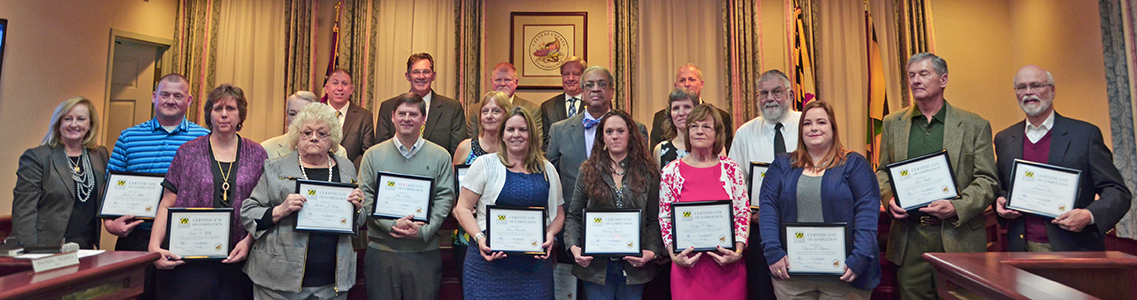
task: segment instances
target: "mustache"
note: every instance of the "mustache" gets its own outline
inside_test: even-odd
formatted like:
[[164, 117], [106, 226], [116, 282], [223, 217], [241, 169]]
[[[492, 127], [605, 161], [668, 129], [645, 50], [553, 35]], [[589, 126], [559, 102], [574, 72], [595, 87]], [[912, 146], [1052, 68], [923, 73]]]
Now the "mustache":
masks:
[[1032, 100], [1041, 101], [1041, 99], [1039, 96], [1035, 95], [1025, 95], [1027, 96], [1023, 96], [1020, 100], [1023, 102], [1027, 101], [1028, 100]]

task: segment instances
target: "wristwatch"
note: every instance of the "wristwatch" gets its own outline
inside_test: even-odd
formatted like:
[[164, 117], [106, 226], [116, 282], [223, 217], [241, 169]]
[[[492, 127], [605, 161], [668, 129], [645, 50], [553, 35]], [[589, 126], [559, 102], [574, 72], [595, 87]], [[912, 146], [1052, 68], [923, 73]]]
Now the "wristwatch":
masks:
[[480, 240], [486, 236], [484, 233], [478, 233], [472, 237], [473, 241], [476, 243], [480, 242]]

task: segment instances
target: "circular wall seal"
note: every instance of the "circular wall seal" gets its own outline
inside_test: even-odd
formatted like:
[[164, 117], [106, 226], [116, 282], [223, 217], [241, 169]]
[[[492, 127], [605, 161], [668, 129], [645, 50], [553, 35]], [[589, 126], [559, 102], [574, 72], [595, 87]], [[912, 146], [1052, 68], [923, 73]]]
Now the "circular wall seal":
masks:
[[550, 71], [557, 70], [565, 59], [570, 56], [569, 49], [573, 49], [567, 40], [561, 33], [551, 30], [545, 30], [535, 35], [529, 42], [528, 50], [530, 59], [534, 65], [543, 70]]

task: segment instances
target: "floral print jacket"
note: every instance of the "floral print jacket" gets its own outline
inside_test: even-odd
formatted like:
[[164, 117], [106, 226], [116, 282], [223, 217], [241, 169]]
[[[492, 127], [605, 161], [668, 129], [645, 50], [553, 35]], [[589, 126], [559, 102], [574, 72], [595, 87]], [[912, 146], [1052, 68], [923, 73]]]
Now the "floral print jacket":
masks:
[[[733, 203], [735, 241], [746, 244], [749, 234], [750, 215], [751, 215], [745, 176], [740, 170], [739, 165], [726, 156], [718, 156], [721, 162], [720, 183], [725, 192], [730, 196]], [[671, 210], [671, 204], [675, 202], [682, 188], [685, 181], [679, 171], [680, 160], [676, 159], [662, 169], [660, 188], [659, 221], [664, 245], [673, 245]]]

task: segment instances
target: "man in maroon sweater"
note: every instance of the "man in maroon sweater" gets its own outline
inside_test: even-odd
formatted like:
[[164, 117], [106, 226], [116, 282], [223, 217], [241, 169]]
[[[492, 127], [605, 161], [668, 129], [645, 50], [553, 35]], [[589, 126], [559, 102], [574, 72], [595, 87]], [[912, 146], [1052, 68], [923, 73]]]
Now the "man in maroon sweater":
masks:
[[[1048, 252], [1053, 251], [1105, 251], [1104, 236], [1129, 210], [1132, 197], [1112, 159], [1112, 154], [1104, 143], [1100, 129], [1090, 123], [1064, 117], [1055, 112], [1052, 104], [1056, 94], [1053, 76], [1042, 68], [1031, 65], [1022, 68], [1014, 78], [1016, 100], [1026, 114], [1026, 120], [1015, 124], [997, 134], [994, 139], [1001, 190], [995, 205], [1000, 221], [1008, 230], [1008, 247], [1010, 251]], [[1006, 209], [1008, 194], [1011, 189], [1015, 159], [1053, 165], [1081, 171], [1078, 183], [1079, 187], [1073, 207], [1055, 218]], [[1101, 198], [1094, 200], [1096, 194]]]

